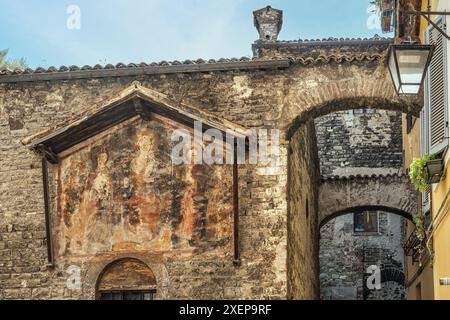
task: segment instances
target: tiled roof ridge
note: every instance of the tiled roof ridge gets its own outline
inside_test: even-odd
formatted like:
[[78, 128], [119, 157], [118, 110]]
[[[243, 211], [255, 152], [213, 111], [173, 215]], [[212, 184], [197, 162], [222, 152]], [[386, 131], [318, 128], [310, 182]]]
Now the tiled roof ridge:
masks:
[[93, 66], [86, 65], [82, 67], [73, 65], [71, 66], [62, 66], [58, 68], [52, 66], [46, 69], [41, 67], [34, 69], [27, 68], [24, 70], [17, 69], [13, 71], [7, 70], [0, 70], [0, 76], [17, 75], [45, 74], [54, 73], [66, 73], [80, 71], [107, 70], [132, 69], [134, 68], [157, 67], [164, 67], [186, 65], [210, 65], [222, 63], [251, 62], [260, 62], [282, 60], [288, 60], [294, 63], [299, 63], [304, 65], [313, 64], [334, 62], [338, 63], [368, 60], [370, 61], [377, 60], [383, 60], [384, 54], [364, 52], [362, 53], [350, 53], [323, 55], [320, 55], [316, 57], [274, 57], [269, 59], [251, 58], [245, 57], [239, 58], [232, 58], [228, 59], [224, 58], [216, 60], [212, 59], [208, 60], [199, 59], [195, 60], [186, 60], [182, 62], [177, 60], [173, 61], [165, 61], [149, 63], [141, 63], [137, 64], [133, 63], [127, 64], [121, 63], [115, 64], [117, 65], [108, 64], [104, 66], [97, 64]]
[[[0, 70], [0, 75], [36, 74], [78, 71], [95, 70], [106, 70], [130, 68], [160, 67], [187, 65], [202, 65], [206, 64], [229, 63], [242, 62], [261, 61], [262, 59], [244, 57], [239, 58], [228, 58], [212, 59], [206, 60], [201, 58], [192, 60], [188, 59], [183, 61], [176, 60], [170, 61], [163, 60], [158, 62], [144, 63], [146, 62], [136, 63], [131, 63], [127, 64], [120, 62], [114, 65], [110, 64], [103, 65], [97, 64], [93, 66], [89, 65], [85, 65], [81, 67], [76, 65], [66, 66], [64, 65], [57, 68], [53, 66], [46, 68], [39, 67], [35, 69], [27, 68], [23, 70], [19, 69], [13, 70]], [[265, 60], [277, 60], [277, 57], [272, 59], [264, 59]]]
[[363, 44], [366, 42], [370, 43], [373, 42], [382, 42], [380, 43], [386, 42], [393, 41], [393, 38], [387, 37], [383, 37], [376, 34], [372, 37], [362, 37], [364, 38], [358, 37], [332, 37], [317, 39], [309, 39], [287, 40], [279, 40], [272, 42], [258, 42], [261, 44], [268, 44], [266, 45], [275, 44], [326, 44], [331, 42], [335, 43], [344, 42], [352, 42]]
[[378, 179], [399, 178], [408, 178], [408, 175], [404, 173], [388, 173], [386, 174], [376, 174], [368, 175], [370, 174], [363, 175], [359, 174], [357, 175], [339, 175], [325, 176], [327, 177], [322, 176], [321, 178], [322, 182], [333, 181], [344, 181], [351, 180], [349, 181], [356, 180]]
[[376, 53], [363, 52], [361, 53], [344, 53], [338, 54], [320, 55], [316, 57], [294, 57], [296, 58], [288, 57], [291, 62], [295, 63], [299, 63], [305, 65], [311, 64], [328, 63], [332, 62], [339, 63], [345, 62], [364, 61], [373, 61], [377, 60], [380, 61], [384, 60], [385, 56], [384, 54]]

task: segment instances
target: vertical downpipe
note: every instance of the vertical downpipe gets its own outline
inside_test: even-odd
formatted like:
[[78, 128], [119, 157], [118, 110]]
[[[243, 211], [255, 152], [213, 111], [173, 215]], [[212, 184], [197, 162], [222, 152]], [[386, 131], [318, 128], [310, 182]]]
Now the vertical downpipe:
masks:
[[45, 217], [46, 234], [47, 254], [48, 262], [47, 267], [54, 267], [54, 261], [52, 241], [51, 230], [50, 210], [49, 191], [48, 165], [47, 160], [44, 155], [42, 158], [42, 165], [43, 187], [44, 195]]
[[234, 262], [233, 260], [234, 265], [239, 266], [241, 262], [240, 260], [239, 243], [239, 184], [238, 168], [237, 145], [237, 137], [234, 141], [234, 147], [233, 154], [234, 152], [233, 167], [233, 220], [234, 233], [233, 231], [234, 237]]

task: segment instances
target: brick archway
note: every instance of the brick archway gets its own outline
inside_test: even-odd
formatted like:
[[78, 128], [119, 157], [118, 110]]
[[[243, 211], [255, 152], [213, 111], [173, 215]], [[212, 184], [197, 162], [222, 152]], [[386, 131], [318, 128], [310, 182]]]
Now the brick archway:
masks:
[[329, 61], [316, 60], [315, 64], [305, 66], [303, 61], [294, 62], [292, 75], [286, 83], [288, 88], [285, 94], [285, 101], [281, 117], [281, 124], [286, 132], [286, 137], [289, 141], [302, 124], [326, 114], [353, 109], [368, 108], [398, 111], [404, 113], [419, 116], [423, 105], [418, 97], [405, 97], [396, 95], [385, 61], [385, 54], [376, 54], [370, 55], [362, 54], [349, 60]]
[[381, 211], [397, 215], [412, 221], [412, 214], [403, 210], [380, 205], [367, 205], [361, 206], [350, 207], [333, 213], [322, 220], [319, 225], [319, 228], [322, 228], [326, 224], [332, 220], [340, 216], [345, 215], [352, 213], [364, 211]]
[[417, 209], [418, 192], [411, 186], [408, 176], [404, 175], [387, 175], [385, 176], [363, 176], [340, 178], [332, 178], [323, 180], [319, 188], [319, 226], [323, 226], [325, 223], [338, 216], [362, 209], [370, 209], [390, 212], [404, 217], [410, 220], [412, 219], [412, 215]]
[[320, 105], [317, 105], [299, 114], [292, 122], [287, 131], [287, 136], [289, 140], [301, 125], [306, 122], [327, 114], [347, 110], [365, 108], [385, 110], [391, 110], [413, 115], [418, 117], [417, 110], [421, 110], [415, 104], [411, 104], [404, 101], [400, 101], [397, 99], [393, 100], [385, 98], [360, 96], [362, 97], [339, 98], [332, 101], [328, 101]]

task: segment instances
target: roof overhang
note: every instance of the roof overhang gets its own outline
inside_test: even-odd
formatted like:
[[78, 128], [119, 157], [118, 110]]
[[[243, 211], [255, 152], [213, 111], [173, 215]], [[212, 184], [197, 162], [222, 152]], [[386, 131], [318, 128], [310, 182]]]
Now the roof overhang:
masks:
[[210, 129], [218, 129], [223, 135], [225, 140], [226, 135], [231, 133], [235, 137], [245, 138], [246, 128], [223, 119], [194, 107], [181, 103], [176, 103], [170, 100], [166, 95], [144, 87], [139, 82], [135, 82], [131, 85], [93, 110], [98, 110], [85, 115], [66, 124], [61, 124], [52, 128], [48, 128], [34, 135], [22, 140], [22, 144], [29, 145], [31, 149], [43, 153], [51, 163], [58, 163], [58, 154], [135, 116], [140, 116], [146, 120], [150, 120], [153, 114], [163, 116], [182, 125], [193, 129], [196, 121], [201, 121], [203, 131]]
[[221, 59], [217, 61], [211, 60], [207, 62], [203, 60], [192, 61], [188, 60], [184, 62], [175, 61], [169, 62], [163, 61], [159, 63], [146, 64], [142, 63], [138, 65], [133, 64], [125, 65], [120, 63], [115, 66], [109, 65], [104, 67], [97, 65], [93, 67], [89, 66], [85, 66], [81, 68], [75, 66], [69, 67], [64, 66], [58, 69], [51, 67], [45, 70], [41, 68], [34, 70], [29, 69], [12, 71], [0, 70], [0, 83], [16, 83], [40, 81], [52, 81], [119, 77], [142, 76], [149, 75], [184, 74], [210, 72], [245, 71], [262, 70], [271, 70], [284, 69], [289, 67], [290, 63], [289, 59], [257, 59], [241, 58], [240, 60], [236, 59]]

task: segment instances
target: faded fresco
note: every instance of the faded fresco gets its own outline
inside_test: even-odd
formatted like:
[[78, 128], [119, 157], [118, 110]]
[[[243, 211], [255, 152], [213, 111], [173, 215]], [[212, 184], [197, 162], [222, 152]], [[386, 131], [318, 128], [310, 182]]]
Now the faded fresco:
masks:
[[232, 226], [232, 167], [225, 165], [191, 165], [173, 166], [170, 157], [173, 143], [170, 138], [175, 124], [160, 119], [147, 121], [136, 118], [111, 129], [100, 136], [92, 138], [81, 146], [76, 146], [62, 159], [58, 169], [57, 201], [54, 220], [56, 225], [55, 252], [60, 256], [91, 254], [114, 251], [132, 251], [147, 250], [162, 251], [181, 248], [222, 246], [230, 242]]

